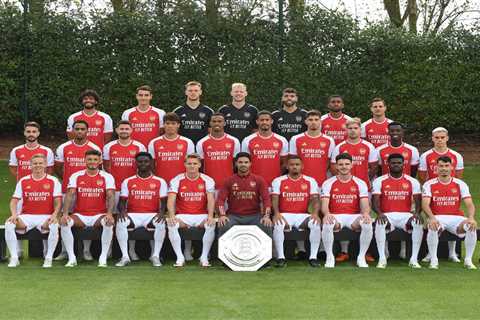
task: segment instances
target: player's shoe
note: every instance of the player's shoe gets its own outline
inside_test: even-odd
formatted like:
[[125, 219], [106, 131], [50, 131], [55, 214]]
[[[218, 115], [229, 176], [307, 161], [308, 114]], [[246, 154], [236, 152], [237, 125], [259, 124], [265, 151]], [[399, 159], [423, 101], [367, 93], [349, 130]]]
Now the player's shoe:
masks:
[[367, 262], [374, 262], [375, 260], [375, 259], [371, 254], [367, 253], [365, 256], [366, 263]]
[[66, 252], [61, 252], [60, 254], [56, 256], [53, 260], [56, 261], [60, 261], [67, 260], [68, 258], [68, 256]]
[[185, 261], [176, 261], [173, 266], [179, 268], [184, 267], [185, 265]]
[[208, 260], [200, 260], [200, 267], [205, 268], [211, 267], [211, 265]]
[[83, 259], [86, 261], [92, 261], [94, 260], [92, 255], [91, 255], [90, 251], [84, 251], [83, 254]]
[[409, 263], [409, 267], [413, 269], [420, 269], [422, 268], [420, 264], [416, 261], [410, 261]]
[[186, 261], [193, 261], [194, 259], [191, 252], [186, 250], [185, 249], [183, 253]]
[[52, 266], [52, 259], [48, 259], [46, 257], [42, 266], [44, 268], [51, 268]]
[[282, 259], [284, 258], [280, 259], [277, 259], [276, 262], [275, 267], [281, 268], [286, 267], [287, 263], [286, 259]]
[[380, 261], [378, 262], [376, 267], [381, 269], [385, 269], [387, 266], [387, 260], [386, 260], [380, 259], [382, 260], [378, 260]]
[[431, 258], [430, 253], [428, 253], [422, 260], [422, 262], [430, 262]]
[[472, 263], [471, 259], [469, 262], [469, 260], [465, 260], [464, 263], [465, 268], [469, 269], [470, 270], [475, 270], [478, 268]]
[[307, 259], [307, 255], [305, 251], [298, 251], [295, 256], [294, 259], [294, 260], [298, 261], [302, 261]]
[[361, 268], [367, 268], [369, 267], [367, 263], [365, 258], [363, 257], [358, 257], [357, 260], [357, 266]]
[[335, 259], [331, 258], [332, 259], [329, 259], [327, 257], [326, 262], [324, 266], [326, 268], [334, 268], [335, 266]]
[[129, 250], [129, 254], [131, 261], [139, 261], [140, 259], [135, 250], [133, 247], [130, 247]]
[[126, 266], [130, 263], [130, 259], [127, 257], [122, 257], [119, 262], [118, 262], [114, 265], [117, 267], [122, 267]]
[[71, 267], [69, 268], [77, 266], [77, 262], [75, 258], [74, 260], [69, 260], [65, 265], [65, 267]]
[[149, 260], [151, 261], [153, 267], [161, 267], [162, 265], [162, 264], [159, 257], [153, 256], [151, 256]]
[[10, 268], [14, 268], [20, 265], [19, 259], [17, 258], [10, 258], [9, 262], [7, 266]]
[[456, 254], [449, 256], [448, 260], [452, 262], [458, 263], [462, 262], [461, 261]]
[[348, 253], [340, 252], [342, 253], [339, 253], [335, 259], [336, 262], [344, 262], [349, 260], [349, 256]]
[[437, 261], [437, 263], [434, 263], [430, 262], [429, 269], [431, 269], [435, 270], [439, 269], [439, 265]]
[[318, 268], [320, 265], [320, 261], [319, 263], [318, 259], [309, 259], [308, 262], [309, 260], [309, 265], [314, 268]]
[[100, 258], [97, 266], [97, 267], [101, 268], [105, 268], [109, 265], [107, 265], [107, 261], [105, 260], [100, 260]]

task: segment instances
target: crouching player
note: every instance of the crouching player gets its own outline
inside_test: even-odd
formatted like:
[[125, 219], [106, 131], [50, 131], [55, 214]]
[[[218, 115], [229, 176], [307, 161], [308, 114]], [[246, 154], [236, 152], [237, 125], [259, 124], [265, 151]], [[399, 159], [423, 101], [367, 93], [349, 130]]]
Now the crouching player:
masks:
[[[475, 208], [468, 187], [465, 182], [457, 178], [451, 176], [454, 169], [451, 158], [447, 156], [441, 156], [436, 160], [438, 177], [427, 181], [423, 186], [422, 203], [423, 210], [429, 217], [428, 225], [427, 244], [431, 258], [429, 267], [432, 269], [438, 269], [438, 262], [437, 251], [440, 233], [445, 230], [460, 237], [465, 237], [465, 255], [464, 264], [467, 269], [477, 269], [471, 260], [474, 252], [477, 240], [477, 224], [475, 220]], [[467, 210], [467, 218], [465, 218], [461, 208], [462, 198]]]
[[[420, 183], [414, 178], [403, 172], [405, 159], [402, 154], [389, 154], [387, 161], [389, 175], [388, 173], [374, 180], [373, 184], [372, 201], [372, 206], [377, 215], [375, 230], [375, 235], [379, 256], [379, 261], [376, 268], [385, 268], [387, 264], [387, 260], [385, 251], [386, 237], [386, 233], [393, 231], [396, 227], [412, 233], [412, 254], [410, 259], [409, 266], [413, 268], [418, 268], [422, 267], [418, 263], [418, 254], [423, 236], [423, 227], [421, 217], [421, 192]], [[414, 214], [411, 213], [412, 205], [412, 199], [414, 200], [415, 208]]]
[[[315, 180], [311, 177], [302, 175], [302, 171], [303, 165], [301, 159], [295, 155], [290, 155], [287, 162], [288, 174], [274, 179], [272, 183], [272, 206], [274, 213], [273, 221], [274, 225], [273, 236], [275, 247], [277, 254], [277, 266], [282, 267], [286, 265], [284, 250], [284, 230], [289, 231], [293, 228], [298, 229], [305, 229], [307, 226], [310, 230], [310, 255], [309, 262], [312, 267], [318, 267], [317, 253], [319, 248], [321, 233], [320, 235], [321, 221], [319, 217], [320, 204], [319, 206], [318, 186]], [[312, 214], [307, 213], [309, 206], [311, 206]]]
[[340, 231], [344, 226], [354, 231], [360, 231], [360, 247], [359, 254], [357, 258], [357, 266], [364, 268], [368, 267], [365, 256], [373, 235], [372, 220], [370, 217], [370, 207], [368, 197], [368, 187], [364, 181], [352, 175], [352, 156], [346, 153], [343, 153], [336, 156], [336, 167], [337, 175], [325, 181], [322, 186], [321, 197], [321, 210], [324, 215], [323, 219], [322, 238], [327, 256], [325, 268], [333, 268], [335, 264], [335, 259], [333, 253], [334, 231]]
[[126, 265], [130, 262], [128, 251], [128, 228], [133, 229], [143, 227], [149, 230], [154, 230], [154, 238], [152, 252], [150, 259], [153, 265], [157, 268], [161, 266], [159, 255], [164, 241], [166, 232], [165, 227], [164, 216], [167, 192], [167, 185], [164, 180], [152, 174], [153, 157], [148, 152], [139, 152], [135, 157], [137, 171], [136, 175], [128, 178], [122, 182], [121, 188], [120, 199], [118, 207], [119, 214], [116, 226], [116, 235], [122, 254], [122, 258], [115, 266], [122, 267]]
[[[30, 163], [32, 169], [32, 173], [22, 178], [18, 182], [10, 203], [11, 216], [7, 220], [5, 224], [5, 237], [6, 243], [10, 252], [10, 259], [8, 267], [16, 267], [19, 265], [17, 241], [16, 233], [25, 233], [35, 228], [44, 233], [48, 233], [47, 250], [44, 262], [43, 267], [48, 268], [52, 266], [52, 257], [58, 241], [58, 226], [57, 217], [60, 211], [62, 200], [61, 185], [56, 178], [47, 174], [47, 157], [42, 154], [36, 154], [31, 157]], [[22, 201], [20, 212], [17, 211], [17, 204]]]
[[[77, 264], [76, 257], [74, 253], [74, 238], [71, 230], [72, 226], [80, 228], [90, 227], [103, 228], [101, 239], [101, 253], [99, 259], [98, 267], [107, 267], [107, 255], [112, 241], [114, 220], [112, 213], [113, 212], [115, 193], [115, 185], [114, 178], [108, 173], [99, 169], [102, 159], [101, 152], [94, 150], [90, 150], [85, 153], [85, 160], [87, 169], [74, 173], [69, 180], [62, 217], [60, 222], [61, 226], [61, 236], [67, 252], [68, 260], [66, 267], [73, 267]], [[75, 202], [74, 213], [69, 216], [68, 209], [75, 198]]]
[[169, 238], [177, 258], [174, 267], [182, 267], [185, 263], [185, 258], [182, 252], [181, 243], [181, 238], [178, 229], [181, 228], [200, 227], [205, 229], [202, 244], [202, 253], [200, 257], [200, 265], [205, 268], [210, 266], [208, 259], [209, 252], [215, 237], [215, 221], [213, 216], [214, 212], [215, 202], [214, 196], [215, 186], [213, 179], [199, 172], [201, 165], [201, 157], [197, 154], [191, 154], [186, 157], [185, 164], [186, 172], [177, 176], [170, 181], [167, 204], [168, 214], [167, 222]]

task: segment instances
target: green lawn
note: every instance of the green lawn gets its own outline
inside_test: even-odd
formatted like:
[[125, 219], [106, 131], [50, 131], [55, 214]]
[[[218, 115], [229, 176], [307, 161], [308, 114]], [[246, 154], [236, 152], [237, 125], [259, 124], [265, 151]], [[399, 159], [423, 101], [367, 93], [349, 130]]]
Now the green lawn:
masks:
[[[23, 260], [19, 268], [12, 270], [0, 263], [0, 319], [139, 319], [152, 318], [175, 319], [294, 319], [332, 318], [351, 319], [367, 318], [382, 319], [451, 319], [456, 318], [479, 319], [479, 303], [480, 271], [467, 271], [457, 264], [441, 261], [440, 270], [434, 271], [426, 269], [412, 270], [407, 267], [405, 262], [390, 261], [387, 270], [368, 269], [360, 270], [349, 263], [339, 265], [335, 270], [313, 269], [307, 266], [306, 262], [292, 262], [284, 269], [269, 268], [255, 273], [237, 273], [226, 270], [217, 264], [212, 269], [202, 270], [193, 262], [182, 270], [173, 269], [170, 261], [163, 268], [153, 269], [146, 261], [121, 269], [97, 269], [93, 263], [80, 262], [80, 266], [74, 269], [65, 269], [58, 262], [51, 270], [43, 270], [39, 259]], [[0, 180], [3, 184], [0, 196], [1, 220], [7, 216], [8, 199], [13, 189], [13, 183], [3, 164], [0, 173]], [[468, 167], [465, 173], [474, 197], [478, 200], [480, 193], [480, 168]]]

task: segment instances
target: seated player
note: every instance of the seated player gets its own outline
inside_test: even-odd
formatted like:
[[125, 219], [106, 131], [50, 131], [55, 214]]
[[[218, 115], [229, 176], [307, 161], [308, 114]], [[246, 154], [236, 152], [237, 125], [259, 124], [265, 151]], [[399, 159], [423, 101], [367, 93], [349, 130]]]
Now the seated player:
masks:
[[[439, 239], [439, 235], [445, 230], [462, 238], [464, 237], [465, 253], [464, 265], [468, 269], [476, 269], [476, 266], [472, 263], [472, 258], [477, 241], [477, 224], [475, 218], [475, 208], [468, 187], [465, 182], [457, 178], [452, 177], [452, 172], [454, 168], [451, 157], [446, 156], [442, 156], [437, 159], [436, 164], [438, 177], [427, 181], [423, 186], [422, 205], [423, 211], [427, 214], [429, 219], [428, 224], [427, 243], [430, 256], [430, 269], [438, 269], [438, 261], [437, 252]], [[462, 199], [467, 209], [467, 217], [465, 217], [461, 208]]]
[[321, 197], [321, 210], [323, 214], [322, 240], [324, 245], [327, 256], [325, 268], [333, 268], [335, 265], [335, 259], [333, 253], [334, 232], [340, 231], [344, 227], [348, 228], [354, 231], [360, 231], [360, 247], [359, 254], [357, 258], [357, 266], [364, 268], [368, 267], [365, 256], [373, 235], [372, 220], [370, 217], [370, 207], [368, 197], [368, 187], [364, 181], [352, 175], [352, 156], [347, 153], [341, 153], [335, 158], [337, 175], [325, 181], [322, 186]]
[[[107, 267], [107, 255], [112, 241], [114, 220], [112, 213], [113, 213], [115, 192], [115, 182], [113, 176], [106, 172], [99, 169], [102, 162], [101, 152], [94, 150], [90, 150], [85, 153], [85, 160], [87, 169], [74, 173], [70, 178], [67, 189], [63, 211], [63, 215], [60, 222], [61, 226], [61, 236], [67, 252], [68, 260], [66, 267], [74, 267], [77, 263], [74, 251], [74, 239], [71, 229], [73, 225], [78, 228], [93, 227], [98, 228], [102, 227], [101, 244], [101, 253], [99, 259], [98, 267]], [[73, 214], [69, 215], [69, 209], [74, 198], [76, 199]]]
[[167, 222], [168, 224], [168, 235], [177, 258], [174, 267], [182, 267], [185, 263], [185, 258], [182, 251], [181, 244], [181, 238], [178, 229], [195, 227], [204, 228], [205, 232], [202, 241], [202, 253], [200, 257], [200, 266], [205, 267], [210, 267], [208, 256], [215, 237], [215, 223], [214, 215], [215, 201], [214, 197], [215, 185], [214, 180], [204, 174], [200, 173], [201, 159], [198, 154], [191, 154], [186, 156], [185, 163], [186, 172], [178, 175], [170, 181], [167, 204], [168, 214]]
[[[412, 253], [409, 264], [413, 268], [422, 268], [418, 263], [418, 254], [421, 244], [423, 236], [423, 226], [421, 216], [421, 194], [420, 183], [414, 178], [409, 175], [404, 173], [404, 158], [402, 154], [394, 153], [389, 155], [387, 161], [389, 174], [386, 174], [374, 180], [373, 184], [372, 201], [372, 206], [377, 215], [375, 230], [375, 235], [379, 256], [379, 261], [376, 268], [386, 268], [387, 262], [385, 247], [386, 243], [386, 233], [392, 231], [396, 228], [412, 233]], [[412, 207], [412, 198], [415, 205], [414, 215], [410, 212]]]
[[[58, 226], [57, 217], [61, 208], [62, 200], [61, 185], [56, 178], [47, 174], [47, 157], [42, 154], [36, 154], [31, 157], [30, 162], [32, 173], [21, 178], [17, 184], [10, 203], [11, 216], [7, 220], [5, 224], [5, 238], [7, 246], [10, 252], [10, 259], [8, 267], [16, 267], [19, 265], [17, 241], [16, 233], [25, 233], [36, 228], [42, 233], [48, 233], [47, 250], [43, 266], [45, 268], [50, 268], [52, 265], [52, 257], [58, 241]], [[17, 209], [19, 201], [23, 202], [19, 213]]]
[[130, 262], [128, 247], [128, 228], [133, 229], [143, 227], [149, 230], [154, 230], [154, 242], [150, 259], [154, 267], [158, 267], [162, 266], [159, 256], [166, 234], [164, 216], [167, 192], [167, 185], [164, 180], [152, 174], [153, 157], [148, 152], [139, 152], [135, 157], [136, 162], [137, 174], [122, 181], [120, 198], [118, 209], [119, 213], [116, 225], [116, 235], [122, 254], [122, 258], [115, 266], [122, 267], [126, 265]]
[[[318, 186], [314, 178], [302, 174], [303, 165], [299, 156], [290, 155], [287, 164], [288, 174], [274, 179], [272, 183], [272, 206], [274, 214], [273, 223], [274, 223], [273, 236], [274, 243], [277, 254], [277, 266], [282, 267], [286, 265], [284, 250], [284, 231], [289, 231], [293, 228], [298, 229], [304, 229], [308, 227], [310, 230], [309, 240], [311, 245], [309, 262], [312, 267], [318, 267], [317, 253], [320, 245], [321, 229], [321, 221], [319, 217], [320, 204], [319, 206]], [[309, 215], [309, 205], [312, 209], [312, 213]]]

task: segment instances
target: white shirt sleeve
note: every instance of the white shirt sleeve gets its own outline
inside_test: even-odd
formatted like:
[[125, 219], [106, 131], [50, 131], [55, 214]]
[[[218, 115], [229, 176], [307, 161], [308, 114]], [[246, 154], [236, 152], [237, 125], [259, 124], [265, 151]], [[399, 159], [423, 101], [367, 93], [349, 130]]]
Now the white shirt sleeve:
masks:
[[68, 132], [72, 132], [73, 130], [74, 116], [73, 114], [69, 116], [67, 120], [67, 127], [66, 131]]
[[159, 120], [159, 127], [162, 128], [164, 127], [164, 118], [165, 114], [166, 114], [164, 110], [160, 109], [158, 109], [157, 114], [158, 112]]
[[415, 166], [419, 164], [420, 160], [419, 153], [418, 149], [414, 147], [411, 148], [412, 153], [412, 157], [410, 163], [411, 166]]
[[210, 193], [214, 193], [215, 191], [215, 183], [213, 179], [207, 176], [207, 177], [203, 179], [205, 180], [206, 192]]
[[106, 183], [106, 190], [111, 189], [115, 190], [116, 189], [114, 177], [112, 175], [105, 172], [106, 174], [104, 175]]
[[195, 153], [195, 147], [192, 141], [193, 140], [187, 139], [187, 155], [190, 154]]
[[468, 185], [465, 182], [461, 180], [457, 180], [458, 183], [460, 188], [461, 197], [462, 199], [466, 198], [470, 198], [471, 196]]
[[249, 144], [252, 138], [250, 137], [252, 136], [246, 136], [248, 137], [244, 138], [241, 144], [241, 151], [244, 152], [249, 153], [250, 155]]
[[148, 152], [152, 155], [153, 159], [155, 159], [155, 155], [154, 144], [155, 140], [153, 140], [149, 142], [148, 147]]
[[196, 150], [197, 154], [202, 158], [200, 159], [204, 159], [203, 145], [204, 139], [202, 139], [198, 141], [196, 145]]
[[54, 156], [53, 152], [50, 148], [46, 148], [47, 152], [47, 167], [51, 167], [54, 166]]
[[365, 122], [361, 124], [361, 138], [365, 139], [367, 135], [366, 134], [366, 122]]
[[161, 181], [159, 193], [160, 198], [164, 198], [167, 197], [168, 187], [166, 182], [162, 179]]
[[62, 143], [56, 150], [56, 156], [55, 161], [60, 162], [64, 162], [64, 146]]
[[128, 180], [124, 180], [121, 185], [120, 196], [120, 197], [124, 198], [128, 198], [129, 194], [128, 185], [128, 181], [130, 180], [126, 179]]
[[456, 154], [457, 160], [457, 164], [455, 170], [463, 170], [464, 168], [464, 161], [463, 156], [458, 153]]
[[275, 178], [272, 182], [272, 189], [271, 194], [279, 195], [280, 193], [281, 180], [280, 177], [279, 178]]
[[[339, 149], [340, 144], [338, 145], [337, 145], [333, 151], [330, 159], [331, 163], [336, 163], [336, 157], [338, 156], [340, 147]], [[323, 186], [322, 187], [323, 189]]]
[[125, 110], [122, 114], [121, 119], [123, 121], [129, 121], [129, 110]]
[[12, 197], [18, 199], [22, 199], [23, 195], [22, 185], [22, 181], [20, 180], [16, 185], [15, 190]]
[[289, 149], [288, 141], [283, 137], [281, 137], [282, 147], [280, 154], [280, 156], [287, 156], [289, 151], [288, 149]]
[[112, 142], [108, 143], [103, 147], [103, 160], [109, 161], [110, 159], [110, 149], [112, 145]]
[[378, 158], [377, 151], [373, 145], [369, 143], [368, 142], [369, 151], [369, 155], [368, 162], [371, 163], [378, 162]]
[[318, 195], [319, 193], [319, 187], [315, 179], [311, 178], [313, 179], [308, 179], [310, 184], [310, 195]]
[[237, 138], [233, 137], [234, 143], [234, 151], [233, 156], [235, 157], [239, 152], [240, 154], [241, 149], [241, 146], [239, 140]]
[[10, 153], [9, 166], [18, 166], [18, 160], [16, 156], [16, 148], [14, 148]]
[[357, 179], [356, 179], [358, 187], [359, 187], [359, 197], [362, 198], [368, 198], [369, 196], [368, 192], [368, 188], [366, 184], [363, 180]]
[[76, 174], [72, 174], [74, 175], [70, 176], [67, 187], [67, 189], [73, 188], [76, 189], [77, 187], [77, 179], [78, 175]]
[[381, 177], [379, 177], [375, 179], [372, 184], [372, 194], [381, 194], [381, 185], [382, 181]]
[[423, 185], [422, 192], [422, 196], [425, 197], [432, 197], [430, 184], [431, 183], [427, 182]]
[[412, 187], [412, 194], [414, 195], [418, 194], [417, 195], [422, 193], [421, 190], [421, 186], [418, 180], [413, 178], [411, 179]]
[[420, 157], [419, 162], [419, 166], [418, 170], [421, 171], [427, 171], [426, 154], [427, 153], [423, 153]]
[[177, 175], [177, 177], [173, 178], [170, 182], [170, 186], [168, 192], [169, 193], [178, 193], [179, 186], [179, 182], [180, 180]]
[[54, 184], [54, 188], [53, 195], [55, 197], [61, 197], [62, 195], [62, 189], [61, 184], [57, 178], [53, 177]]
[[293, 155], [297, 155], [298, 154], [297, 151], [296, 143], [298, 138], [297, 136], [293, 136], [290, 140], [289, 145], [289, 154]]
[[113, 123], [112, 119], [109, 115], [105, 114], [104, 115], [104, 133], [109, 133], [113, 132]]
[[322, 184], [320, 193], [322, 198], [330, 198], [331, 186], [332, 188], [333, 181], [329, 179], [330, 180], [327, 180]]
[[328, 158], [331, 159], [332, 159], [333, 155], [333, 151], [334, 152], [336, 146], [334, 140], [330, 137], [326, 136], [324, 136], [329, 138], [330, 144], [328, 152]]

